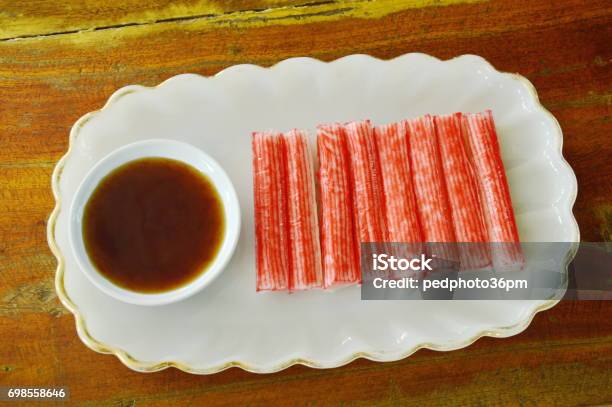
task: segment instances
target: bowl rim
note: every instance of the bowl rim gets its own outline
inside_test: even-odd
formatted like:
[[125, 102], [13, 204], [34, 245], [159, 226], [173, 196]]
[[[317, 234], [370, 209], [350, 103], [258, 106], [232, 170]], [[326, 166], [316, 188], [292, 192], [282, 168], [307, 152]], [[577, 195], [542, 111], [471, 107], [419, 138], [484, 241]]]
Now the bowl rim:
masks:
[[[185, 142], [168, 139], [147, 139], [122, 146], [110, 152], [94, 165], [81, 181], [73, 197], [68, 211], [69, 225], [69, 245], [75, 257], [77, 265], [83, 274], [100, 290], [111, 297], [129, 304], [150, 306], [174, 303], [192, 296], [207, 286], [222, 273], [234, 252], [240, 235], [241, 214], [237, 194], [229, 176], [215, 160], [199, 148]], [[85, 249], [82, 228], [83, 211], [92, 194], [100, 183], [114, 170], [133, 161], [146, 158], [166, 158], [175, 160], [187, 165], [209, 179], [212, 183], [221, 199], [224, 211], [225, 223], [224, 237], [212, 263], [208, 265], [194, 278], [180, 286], [167, 291], [145, 293], [123, 288], [104, 276], [94, 265]]]

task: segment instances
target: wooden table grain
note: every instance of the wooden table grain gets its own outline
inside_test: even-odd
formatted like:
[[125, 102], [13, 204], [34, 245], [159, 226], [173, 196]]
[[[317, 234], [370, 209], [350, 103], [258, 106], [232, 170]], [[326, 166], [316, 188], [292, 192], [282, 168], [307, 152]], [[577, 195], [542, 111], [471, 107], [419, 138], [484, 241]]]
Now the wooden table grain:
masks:
[[612, 241], [612, 4], [608, 1], [489, 1], [435, 0], [392, 1], [264, 0], [213, 1], [167, 0], [114, 2], [37, 0], [21, 2], [0, 0], [0, 386], [69, 386], [73, 405], [401, 405], [405, 404], [456, 405], [592, 405], [612, 403], [612, 301], [564, 302], [537, 316], [525, 333], [506, 339], [483, 338], [466, 349], [444, 353], [423, 350], [400, 362], [381, 363], [359, 360], [339, 369], [319, 370], [296, 366], [275, 374], [255, 375], [235, 368], [210, 376], [193, 376], [171, 369], [149, 375], [129, 371], [115, 357], [91, 352], [76, 337], [73, 318], [59, 303], [52, 287], [56, 263], [46, 243], [46, 221], [54, 204], [49, 179], [55, 164], [66, 149], [70, 126], [84, 113], [100, 108], [114, 90], [128, 84], [154, 85], [175, 74], [192, 72], [209, 75], [238, 62], [268, 65], [292, 56], [311, 56], [328, 61], [351, 53], [367, 53], [385, 59], [417, 50], [444, 59], [467, 53], [482, 55], [500, 70], [521, 73], [534, 83], [543, 104], [557, 117], [564, 131], [564, 154], [576, 173], [580, 189], [574, 210], [584, 241]]

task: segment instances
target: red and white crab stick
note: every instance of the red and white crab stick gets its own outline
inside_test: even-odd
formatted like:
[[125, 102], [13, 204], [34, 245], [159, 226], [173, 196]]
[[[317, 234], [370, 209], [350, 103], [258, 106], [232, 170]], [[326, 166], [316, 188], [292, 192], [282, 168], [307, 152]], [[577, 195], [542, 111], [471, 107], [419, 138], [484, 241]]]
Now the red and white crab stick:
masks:
[[434, 119], [436, 134], [441, 156], [445, 182], [452, 215], [455, 236], [458, 246], [462, 269], [475, 269], [489, 266], [491, 261], [489, 251], [487, 232], [478, 190], [478, 182], [475, 171], [470, 163], [462, 123], [462, 113], [457, 113], [452, 115], [436, 116]]
[[411, 172], [408, 147], [406, 122], [401, 122], [375, 127], [374, 132], [379, 158], [384, 196], [387, 231], [387, 240], [391, 242], [414, 243], [415, 245], [409, 246], [409, 254], [416, 255], [420, 253], [423, 240], [418, 218], [417, 207]]
[[386, 242], [386, 230], [384, 208], [384, 195], [380, 171], [380, 167], [373, 130], [370, 121], [358, 121], [345, 124], [350, 162], [350, 167], [353, 183], [353, 197], [355, 209], [355, 219], [356, 233], [358, 244], [364, 242]]
[[320, 193], [320, 230], [322, 265], [324, 273], [325, 287], [341, 284], [359, 283], [361, 277], [354, 231], [353, 216], [354, 208], [352, 199], [347, 141], [343, 126], [336, 124], [318, 126], [317, 148], [320, 165], [318, 173]]
[[493, 268], [500, 271], [520, 269], [524, 261], [523, 255], [520, 247], [518, 231], [511, 202], [510, 193], [502, 160], [493, 118], [491, 110], [482, 113], [472, 114], [467, 114], [462, 118], [467, 129], [467, 138], [471, 153], [474, 166], [478, 176], [480, 193], [488, 235], [488, 239], [491, 244]]
[[451, 211], [443, 175], [443, 170], [432, 117], [427, 115], [407, 121], [408, 131], [408, 143], [413, 172], [414, 187], [418, 205], [419, 218], [423, 235], [424, 241], [433, 244], [429, 245], [430, 255], [452, 261], [459, 261], [454, 244], [456, 242]]
[[286, 169], [284, 145], [281, 133], [273, 132], [253, 132], [252, 137], [254, 196], [257, 277], [256, 290], [286, 290], [289, 286], [289, 240], [287, 224], [288, 219], [285, 189], [285, 177]]
[[306, 133], [295, 129], [283, 134], [286, 153], [286, 182], [290, 252], [290, 263], [289, 290], [302, 290], [323, 286], [319, 237], [319, 227], [317, 215], [313, 164]]

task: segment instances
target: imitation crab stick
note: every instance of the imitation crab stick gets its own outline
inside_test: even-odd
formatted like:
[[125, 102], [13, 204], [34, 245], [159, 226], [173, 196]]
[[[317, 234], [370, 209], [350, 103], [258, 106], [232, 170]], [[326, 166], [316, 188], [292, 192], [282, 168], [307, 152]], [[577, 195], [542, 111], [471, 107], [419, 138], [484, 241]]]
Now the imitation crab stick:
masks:
[[341, 125], [322, 125], [318, 127], [317, 148], [320, 165], [318, 173], [320, 194], [320, 230], [322, 265], [324, 273], [325, 287], [341, 284], [357, 283], [361, 279], [357, 249], [354, 233], [353, 214], [354, 208], [351, 196], [351, 184], [349, 170], [349, 158], [345, 131]]
[[345, 127], [348, 146], [350, 167], [353, 183], [353, 196], [355, 211], [355, 218], [356, 234], [358, 243], [365, 242], [384, 242], [386, 238], [386, 231], [384, 209], [384, 195], [377, 151], [372, 127], [369, 121], [348, 122]]
[[467, 269], [481, 268], [490, 265], [490, 256], [487, 241], [487, 232], [483, 213], [478, 191], [478, 181], [474, 169], [470, 163], [462, 125], [462, 113], [457, 113], [452, 115], [438, 116], [434, 118], [437, 139], [441, 156], [445, 182], [451, 210], [456, 241], [460, 242], [458, 246], [462, 269]]
[[288, 221], [290, 245], [290, 263], [289, 290], [300, 290], [323, 286], [323, 279], [319, 241], [319, 227], [317, 217], [313, 164], [308, 144], [306, 133], [299, 130], [293, 130], [283, 135], [286, 152], [286, 161]]
[[413, 178], [420, 222], [424, 241], [435, 244], [429, 245], [431, 255], [447, 260], [454, 261], [459, 260], [453, 245], [456, 241], [453, 227], [452, 216], [443, 175], [443, 170], [432, 118], [427, 114], [426, 116], [407, 121], [408, 131], [408, 143], [413, 172]]
[[467, 138], [471, 153], [472, 161], [478, 175], [480, 196], [483, 204], [484, 217], [488, 234], [488, 239], [491, 243], [493, 267], [497, 270], [515, 269], [521, 267], [524, 261], [520, 246], [518, 231], [511, 202], [509, 189], [504, 169], [492, 114], [489, 109], [483, 113], [465, 115], [463, 121], [467, 129]]
[[257, 272], [257, 290], [288, 290], [289, 252], [289, 247], [287, 203], [285, 191], [285, 179], [286, 167], [283, 140], [280, 133], [272, 132], [253, 132], [252, 137], [255, 219], [256, 254]]
[[416, 199], [411, 176], [411, 168], [408, 149], [406, 122], [402, 122], [376, 127], [374, 131], [379, 158], [384, 195], [387, 232], [387, 240], [391, 242], [414, 243], [419, 245], [410, 248], [415, 254], [420, 253], [420, 244], [423, 240], [418, 219]]

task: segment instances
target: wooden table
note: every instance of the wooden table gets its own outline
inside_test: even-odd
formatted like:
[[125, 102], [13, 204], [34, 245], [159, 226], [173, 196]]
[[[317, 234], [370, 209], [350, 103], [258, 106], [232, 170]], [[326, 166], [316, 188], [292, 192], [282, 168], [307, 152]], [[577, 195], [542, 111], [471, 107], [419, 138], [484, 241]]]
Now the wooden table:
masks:
[[459, 0], [367, 1], [271, 0], [207, 1], [129, 0], [125, 2], [65, 1], [42, 0], [25, 2], [0, 1], [0, 385], [65, 385], [71, 388], [71, 401], [80, 405], [202, 404], [211, 405], [308, 404], [391, 405], [415, 403], [440, 405], [471, 404], [571, 405], [612, 403], [612, 301], [563, 302], [537, 317], [523, 334], [504, 340], [485, 338], [465, 349], [447, 353], [421, 351], [405, 360], [386, 364], [359, 360], [339, 369], [319, 370], [296, 366], [276, 374], [257, 375], [234, 369], [210, 376], [192, 376], [173, 369], [153, 374], [139, 374], [126, 369], [116, 358], [91, 352], [76, 337], [73, 319], [57, 300], [52, 284], [56, 263], [46, 244], [46, 220], [53, 206], [49, 175], [66, 148], [69, 128], [84, 113], [99, 108], [114, 90], [128, 84], [154, 85], [177, 73], [192, 72], [209, 75], [231, 65], [248, 62], [267, 66], [288, 57], [305, 55], [327, 60], [354, 53], [368, 53], [384, 59], [417, 50], [443, 59], [466, 53], [480, 54], [500, 70], [520, 73], [534, 82], [543, 103], [558, 119], [564, 131], [564, 154], [578, 176], [579, 195], [574, 209], [584, 241], [612, 241], [612, 4], [608, 1], [465, 1]]

